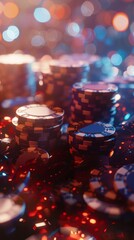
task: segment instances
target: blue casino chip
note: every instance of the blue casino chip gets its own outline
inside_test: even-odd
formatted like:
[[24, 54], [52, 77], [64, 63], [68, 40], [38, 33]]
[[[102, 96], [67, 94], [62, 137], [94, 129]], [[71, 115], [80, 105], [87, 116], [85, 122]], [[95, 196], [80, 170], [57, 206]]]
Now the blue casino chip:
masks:
[[115, 172], [114, 181], [114, 186], [115, 190], [121, 194], [121, 196], [123, 196], [128, 202], [129, 203], [133, 205], [134, 205], [134, 164], [127, 164], [129, 165], [125, 165], [118, 169], [116, 173]]
[[116, 130], [111, 124], [104, 123], [100, 122], [96, 122], [92, 124], [91, 124], [79, 129], [75, 134], [75, 138], [78, 139], [92, 138], [97, 139], [108, 139], [115, 134]]

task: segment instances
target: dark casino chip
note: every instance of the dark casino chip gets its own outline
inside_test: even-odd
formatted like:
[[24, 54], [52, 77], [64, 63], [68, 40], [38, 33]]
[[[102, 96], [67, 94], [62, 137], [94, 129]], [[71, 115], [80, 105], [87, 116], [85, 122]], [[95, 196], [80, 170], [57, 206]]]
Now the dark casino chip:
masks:
[[85, 192], [83, 195], [84, 200], [89, 207], [93, 210], [97, 212], [100, 212], [105, 214], [109, 216], [109, 217], [116, 218], [121, 217], [124, 213], [125, 215], [125, 210], [124, 206], [118, 205], [120, 204], [111, 203], [104, 201], [101, 200], [96, 197], [92, 192], [88, 191], [89, 192]]
[[125, 165], [118, 169], [116, 173], [115, 172], [114, 181], [114, 187], [117, 192], [127, 200], [128, 204], [133, 205], [134, 205], [134, 164], [127, 164], [129, 165]]
[[43, 162], [45, 166], [47, 164], [50, 158], [50, 157], [47, 151], [44, 150], [40, 148], [34, 147], [30, 147], [26, 149], [22, 149], [18, 158], [17, 157], [16, 165], [17, 169], [19, 167], [23, 167], [34, 164], [38, 162], [38, 163]]
[[91, 124], [79, 129], [76, 132], [76, 128], [72, 126], [72, 130], [70, 132], [70, 128], [69, 130], [69, 134], [71, 134], [71, 132], [75, 132], [74, 133], [74, 138], [79, 140], [80, 139], [84, 140], [85, 139], [109, 139], [109, 138], [114, 136], [116, 131], [116, 129], [110, 124], [108, 124], [100, 122], [96, 122], [92, 124]]
[[95, 192], [98, 196], [101, 196], [105, 198], [103, 199], [109, 199], [117, 202], [119, 199], [117, 194], [114, 189], [113, 183], [114, 175], [117, 169], [112, 168], [109, 166], [105, 166], [104, 168], [100, 170], [98, 169], [93, 169], [90, 173], [91, 176], [89, 180], [89, 186], [91, 190], [91, 191]]

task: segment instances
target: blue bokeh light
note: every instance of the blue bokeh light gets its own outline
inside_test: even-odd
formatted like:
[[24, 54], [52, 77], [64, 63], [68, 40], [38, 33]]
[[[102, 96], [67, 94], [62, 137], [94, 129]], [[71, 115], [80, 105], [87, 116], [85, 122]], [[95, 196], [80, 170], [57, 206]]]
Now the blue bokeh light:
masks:
[[66, 30], [69, 35], [74, 37], [78, 36], [79, 32], [80, 34], [80, 27], [79, 26], [76, 22], [72, 22], [67, 25], [67, 29]]
[[116, 53], [112, 55], [111, 59], [111, 63], [116, 66], [119, 66], [122, 62], [123, 59], [122, 58], [120, 54]]
[[99, 25], [95, 27], [94, 30], [96, 37], [99, 41], [103, 41], [105, 39], [106, 33], [106, 28], [104, 26], [100, 25]]
[[39, 8], [35, 8], [34, 12], [34, 16], [37, 21], [43, 23], [48, 22], [51, 18], [50, 12], [45, 8], [41, 7], [37, 7]]
[[127, 113], [124, 117], [125, 122], [126, 121], [130, 118], [131, 114], [129, 113]]
[[11, 42], [18, 38], [20, 34], [19, 28], [18, 27], [14, 25], [10, 25], [7, 29], [8, 30], [3, 31], [2, 35], [4, 40], [7, 42]]

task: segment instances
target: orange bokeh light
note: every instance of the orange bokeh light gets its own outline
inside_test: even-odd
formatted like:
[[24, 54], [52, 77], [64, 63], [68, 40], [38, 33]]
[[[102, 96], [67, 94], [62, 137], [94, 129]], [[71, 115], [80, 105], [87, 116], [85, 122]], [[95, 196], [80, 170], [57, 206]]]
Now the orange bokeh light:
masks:
[[92, 218], [88, 221], [92, 224], [96, 224], [96, 220]]
[[56, 4], [54, 6], [53, 4], [50, 8], [50, 12], [53, 17], [54, 18], [58, 20], [64, 19], [68, 17], [70, 13], [70, 9], [68, 5], [64, 4], [58, 4], [60, 5]]
[[112, 23], [114, 28], [116, 28], [114, 29], [121, 32], [124, 31], [128, 28], [129, 23], [129, 19], [127, 15], [128, 14], [126, 14], [122, 12], [119, 12], [114, 15]]
[[4, 14], [5, 16], [12, 19], [13, 18], [14, 18], [18, 15], [19, 11], [19, 9], [17, 5], [18, 4], [16, 4], [12, 2], [7, 2], [4, 6], [4, 10], [3, 8]]

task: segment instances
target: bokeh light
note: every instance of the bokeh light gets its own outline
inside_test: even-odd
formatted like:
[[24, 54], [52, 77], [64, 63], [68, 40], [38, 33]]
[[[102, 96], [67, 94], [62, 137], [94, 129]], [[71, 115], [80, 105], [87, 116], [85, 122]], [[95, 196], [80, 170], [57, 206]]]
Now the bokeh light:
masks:
[[19, 13], [19, 8], [17, 4], [13, 2], [9, 2], [5, 3], [3, 11], [4, 11], [4, 15], [8, 18], [12, 18], [10, 19], [15, 18], [16, 18]]
[[44, 46], [45, 44], [45, 38], [44, 40], [43, 36], [39, 35], [35, 35], [34, 37], [33, 35], [31, 42], [32, 46], [37, 47]]
[[59, 20], [68, 18], [70, 16], [71, 10], [69, 6], [70, 5], [65, 4], [61, 3], [63, 4], [54, 4], [51, 6], [50, 7], [50, 12], [54, 19], [55, 19]]
[[85, 1], [81, 6], [81, 11], [83, 15], [83, 16], [88, 17], [90, 17], [94, 12], [94, 7], [93, 3], [89, 1]]
[[8, 32], [7, 31], [3, 31], [2, 35], [3, 39], [7, 42], [12, 42], [13, 41], [12, 38], [11, 39], [8, 35]]
[[99, 25], [97, 26], [96, 26], [94, 30], [96, 37], [99, 41], [103, 41], [106, 35], [106, 30], [104, 26]]
[[7, 42], [11, 42], [18, 38], [18, 37], [20, 33], [20, 32], [17, 26], [11, 25], [7, 28], [8, 29], [4, 31], [3, 34], [3, 39]]
[[[42, 55], [47, 53], [56, 57], [63, 53], [66, 54], [73, 52], [95, 54], [102, 56], [108, 56], [111, 64], [115, 67], [121, 66], [123, 64], [118, 65], [120, 61], [115, 62], [113, 54], [119, 54], [123, 62], [129, 53], [134, 53], [134, 26], [132, 0], [122, 0], [118, 1], [112, 0], [79, 0], [75, 1], [71, 0], [44, 0], [40, 1], [34, 0], [21, 1], [15, 0], [7, 0], [5, 1], [0, 1], [0, 20], [1, 34], [0, 43], [1, 41], [0, 49], [2, 53], [6, 51], [7, 52], [15, 51], [20, 48], [26, 52], [26, 48], [38, 57], [42, 57]], [[15, 26], [19, 29], [17, 34], [16, 32], [8, 26]], [[112, 55], [108, 54], [113, 51]], [[27, 38], [24, 37], [26, 34]]]
[[75, 22], [72, 22], [68, 24], [66, 30], [69, 35], [73, 37], [79, 36], [78, 35], [80, 31], [80, 29], [79, 25]]
[[116, 30], [121, 32], [127, 30], [127, 29], [129, 25], [129, 19], [127, 15], [128, 14], [126, 14], [122, 12], [118, 12], [118, 14], [117, 12], [113, 18], [113, 26]]
[[35, 8], [34, 12], [34, 16], [37, 21], [41, 23], [43, 23], [48, 22], [51, 18], [51, 16], [48, 10], [44, 8], [40, 7], [39, 8]]
[[127, 74], [130, 76], [134, 76], [134, 65], [131, 65], [127, 67]]
[[119, 66], [122, 62], [122, 58], [120, 54], [116, 53], [112, 55], [111, 59], [111, 63], [116, 66]]

